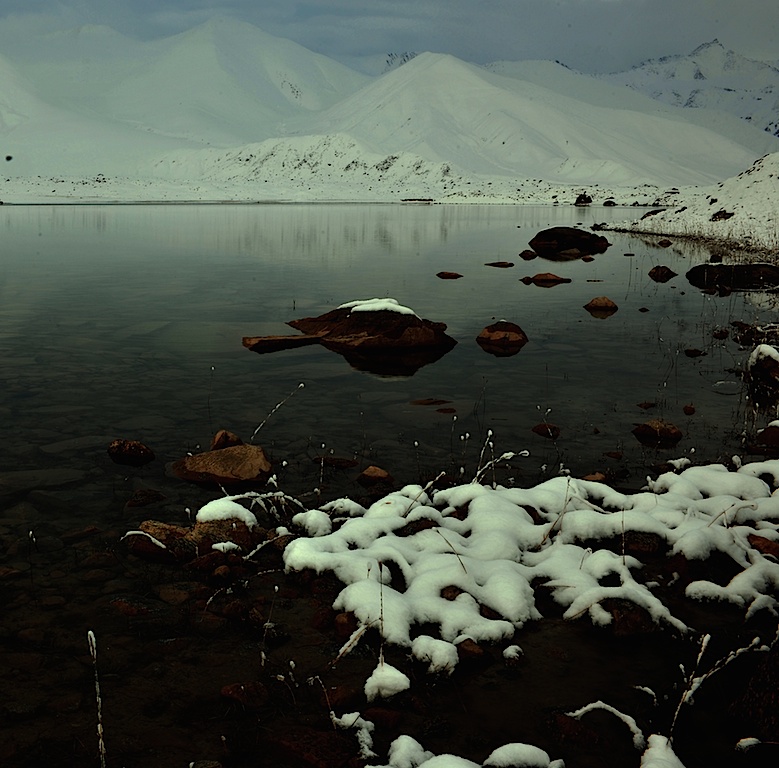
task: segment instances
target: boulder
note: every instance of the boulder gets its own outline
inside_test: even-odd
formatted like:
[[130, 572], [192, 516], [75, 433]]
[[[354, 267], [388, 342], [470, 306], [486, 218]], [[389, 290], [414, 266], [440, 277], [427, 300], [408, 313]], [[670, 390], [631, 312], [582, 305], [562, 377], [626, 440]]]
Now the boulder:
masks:
[[237, 483], [265, 483], [271, 472], [272, 466], [263, 449], [258, 446], [244, 444], [214, 450], [188, 456], [171, 464], [171, 470], [176, 477], [192, 482], [205, 483], [215, 483], [221, 485], [233, 485]]
[[581, 207], [590, 205], [592, 202], [592, 198], [588, 194], [583, 192], [578, 195], [574, 203], [575, 206]]
[[678, 274], [665, 265], [658, 265], [651, 269], [648, 274], [653, 281], [660, 283], [666, 283]]
[[604, 236], [599, 235], [576, 228], [560, 226], [544, 230], [535, 235], [529, 242], [530, 247], [537, 253], [546, 258], [555, 260], [562, 260], [578, 258], [584, 255], [590, 255], [604, 253], [611, 244]]
[[482, 329], [476, 341], [484, 351], [499, 357], [509, 356], [517, 354], [528, 341], [528, 337], [519, 325], [505, 320], [501, 320]]
[[[435, 361], [454, 347], [457, 342], [445, 333], [446, 324], [420, 318], [411, 310], [390, 298], [350, 302], [319, 316], [290, 321], [288, 325], [303, 333], [304, 337], [283, 337], [308, 339], [306, 343], [318, 343], [343, 355], [353, 367], [384, 375], [411, 375], [422, 366]], [[262, 353], [275, 350], [267, 346], [268, 339], [277, 339], [281, 337], [244, 337], [242, 344], [253, 351]]]
[[600, 319], [604, 319], [612, 315], [618, 310], [618, 306], [610, 299], [604, 296], [593, 298], [589, 303], [583, 306], [592, 316]]

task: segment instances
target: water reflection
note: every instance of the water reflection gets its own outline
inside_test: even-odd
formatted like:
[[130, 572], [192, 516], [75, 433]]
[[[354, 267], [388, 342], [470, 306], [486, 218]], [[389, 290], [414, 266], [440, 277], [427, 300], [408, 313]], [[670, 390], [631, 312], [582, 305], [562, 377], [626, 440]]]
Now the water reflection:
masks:
[[[684, 436], [673, 452], [712, 460], [738, 451], [746, 417], [741, 398], [718, 395], [749, 351], [730, 338], [713, 338], [712, 328], [728, 328], [732, 320], [775, 320], [774, 305], [764, 294], [705, 295], [689, 285], [682, 275], [709, 256], [705, 248], [679, 243], [662, 250], [653, 241], [608, 233], [613, 246], [590, 261], [559, 262], [556, 269], [568, 282], [548, 291], [520, 284], [521, 277], [538, 270], [516, 258], [537, 231], [553, 226], [624, 218], [624, 211], [604, 208], [485, 206], [224, 205], [216, 206], [1, 207], [4, 253], [0, 268], [0, 351], [6, 361], [0, 411], [10, 437], [0, 449], [5, 466], [35, 465], [37, 446], [92, 433], [140, 439], [171, 459], [208, 440], [218, 425], [249, 435], [287, 391], [305, 381], [305, 392], [275, 414], [261, 436], [282, 459], [305, 454], [308, 445], [325, 443], [332, 451], [387, 463], [395, 476], [416, 480], [424, 462], [434, 471], [449, 467], [476, 469], [478, 437], [492, 428], [500, 450], [531, 449], [532, 460], [518, 469], [517, 482], [532, 482], [561, 464], [580, 475], [598, 468], [621, 473], [623, 482], [641, 485], [649, 466], [666, 457], [638, 446], [630, 431], [650, 415], [676, 423]], [[365, 376], [376, 361], [350, 360], [352, 369], [320, 347], [257, 357], [242, 347], [243, 336], [285, 334], [289, 318], [319, 315], [343, 302], [374, 297], [393, 297], [420, 315], [444, 322], [459, 345], [433, 363], [403, 370], [407, 378]], [[530, 339], [519, 356], [487, 356], [475, 341], [482, 329], [501, 319], [518, 324]], [[554, 444], [536, 437], [530, 430], [548, 410], [562, 432]], [[592, 318], [583, 307], [599, 295], [611, 298], [620, 309], [604, 319]], [[658, 284], [648, 273], [662, 263], [679, 276]], [[426, 399], [446, 400], [448, 413], [411, 404]], [[462, 280], [439, 281], [438, 271], [459, 271]], [[498, 261], [515, 262], [515, 268], [495, 269], [484, 265]], [[707, 353], [693, 360], [682, 353], [690, 347]], [[648, 415], [636, 405], [656, 403]], [[694, 402], [694, 416], [682, 410]]]

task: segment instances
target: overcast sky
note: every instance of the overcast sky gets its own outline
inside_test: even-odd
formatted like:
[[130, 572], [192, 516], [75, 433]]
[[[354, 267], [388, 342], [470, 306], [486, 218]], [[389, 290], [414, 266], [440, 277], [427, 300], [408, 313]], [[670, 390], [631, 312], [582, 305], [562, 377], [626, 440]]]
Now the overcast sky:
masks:
[[289, 38], [313, 50], [340, 59], [364, 55], [427, 51], [446, 52], [472, 62], [483, 63], [503, 59], [553, 59], [584, 72], [616, 71], [659, 56], [690, 52], [700, 44], [718, 38], [725, 46], [751, 58], [779, 61], [779, 0], [306, 0], [299, 2], [292, 0], [0, 0], [0, 17], [19, 30], [72, 27], [84, 24], [106, 24], [125, 34], [144, 39], [166, 36], [188, 29], [214, 16], [227, 16], [251, 22], [274, 35]]

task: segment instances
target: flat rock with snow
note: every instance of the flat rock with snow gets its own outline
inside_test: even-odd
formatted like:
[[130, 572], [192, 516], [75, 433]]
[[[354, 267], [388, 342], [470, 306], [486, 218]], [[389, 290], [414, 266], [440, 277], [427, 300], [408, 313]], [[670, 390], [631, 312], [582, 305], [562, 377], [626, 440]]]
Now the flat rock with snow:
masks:
[[398, 303], [394, 298], [350, 301], [322, 315], [290, 321], [288, 325], [303, 332], [303, 336], [244, 337], [243, 345], [252, 351], [263, 353], [295, 345], [320, 344], [341, 354], [356, 368], [391, 375], [411, 375], [420, 367], [436, 360], [455, 346], [456, 341], [445, 333], [447, 324], [420, 318], [414, 311]]

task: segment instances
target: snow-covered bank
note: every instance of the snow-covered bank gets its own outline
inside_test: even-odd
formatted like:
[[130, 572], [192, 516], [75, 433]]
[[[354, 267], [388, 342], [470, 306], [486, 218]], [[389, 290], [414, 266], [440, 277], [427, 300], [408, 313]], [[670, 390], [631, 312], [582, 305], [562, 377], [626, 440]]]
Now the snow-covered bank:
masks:
[[668, 201], [673, 207], [647, 212], [639, 221], [626, 221], [608, 226], [612, 230], [701, 239], [732, 248], [750, 251], [761, 251], [769, 255], [779, 255], [779, 152], [761, 157], [747, 170], [718, 184], [706, 187], [683, 189]]
[[[376, 758], [370, 706], [375, 699], [391, 700], [424, 684], [420, 664], [438, 678], [451, 676], [462, 658], [461, 646], [491, 648], [509, 664], [520, 656], [525, 626], [554, 617], [556, 610], [546, 605], [543, 616], [537, 605], [542, 595], [549, 595], [565, 621], [587, 621], [602, 627], [625, 621], [626, 604], [662, 630], [700, 641], [696, 668], [686, 671], [683, 689], [653, 691], [657, 681], [642, 681], [639, 685], [655, 699], [656, 712], [635, 717], [603, 701], [588, 702], [565, 716], [577, 719], [598, 708], [613, 714], [630, 729], [642, 766], [684, 766], [670, 744], [680, 711], [690, 706], [707, 680], [744, 653], [766, 653], [776, 640], [779, 574], [775, 553], [779, 543], [779, 460], [750, 463], [731, 470], [722, 465], [692, 466], [662, 475], [639, 493], [625, 495], [600, 483], [559, 476], [530, 488], [489, 487], [476, 482], [433, 492], [414, 484], [385, 496], [367, 508], [344, 498], [296, 514], [277, 534], [292, 539], [283, 552], [286, 571], [332, 573], [343, 586], [332, 607], [356, 618], [355, 629], [339, 651], [338, 660], [352, 653], [371, 629], [383, 638], [377, 666], [364, 685], [369, 708], [345, 714], [330, 711], [336, 727], [356, 730], [362, 758]], [[408, 734], [393, 740], [384, 768], [454, 766], [465, 768], [524, 765], [550, 768], [564, 765], [539, 748], [516, 740], [497, 747], [481, 764], [452, 754], [436, 756]], [[748, 641], [719, 660], [706, 653], [711, 637], [704, 626], [692, 627], [688, 616], [702, 622], [703, 613], [685, 603], [731, 604], [750, 626]], [[209, 511], [220, 509], [223, 519], [244, 519], [248, 511], [235, 502], [247, 502], [259, 512], [274, 495], [252, 493], [208, 503]], [[407, 652], [391, 665], [384, 660], [385, 645], [399, 646]], [[717, 567], [707, 571], [706, 560], [717, 558]], [[748, 725], [741, 741], [754, 736]]]

